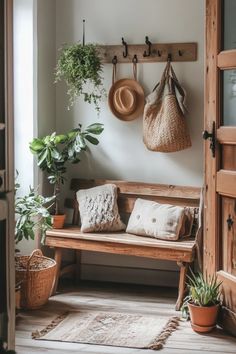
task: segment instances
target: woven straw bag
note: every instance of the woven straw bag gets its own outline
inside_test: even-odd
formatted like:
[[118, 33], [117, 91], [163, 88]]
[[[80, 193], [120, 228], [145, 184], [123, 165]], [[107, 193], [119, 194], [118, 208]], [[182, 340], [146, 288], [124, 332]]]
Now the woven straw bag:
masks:
[[184, 115], [185, 111], [186, 111], [184, 103], [185, 99], [185, 93], [178, 81], [170, 62], [168, 61], [160, 82], [156, 86], [151, 94], [146, 99], [147, 102], [144, 109], [143, 130], [143, 139], [146, 146], [150, 151], [169, 152], [176, 152], [191, 147], [191, 141], [188, 129]]
[[53, 259], [49, 258], [43, 256], [41, 250], [37, 249], [32, 252], [30, 256], [16, 256], [16, 283], [21, 283], [21, 308], [30, 309], [35, 309], [40, 307], [46, 303], [51, 294], [55, 279], [56, 269], [56, 263]]

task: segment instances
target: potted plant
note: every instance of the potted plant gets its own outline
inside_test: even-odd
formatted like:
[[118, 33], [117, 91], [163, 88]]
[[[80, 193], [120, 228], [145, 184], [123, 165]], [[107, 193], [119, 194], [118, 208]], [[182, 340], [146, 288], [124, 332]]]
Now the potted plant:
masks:
[[191, 276], [188, 276], [189, 281], [187, 286], [189, 293], [184, 300], [184, 303], [182, 307], [182, 312], [185, 313], [189, 311], [190, 318], [192, 327], [194, 331], [199, 332], [209, 332], [215, 327], [217, 319], [220, 302], [220, 287], [222, 283], [217, 281], [217, 276], [208, 276], [204, 277], [203, 274], [199, 273], [196, 276], [191, 270]]
[[61, 185], [65, 183], [65, 174], [67, 171], [67, 163], [78, 163], [80, 160], [80, 153], [87, 150], [87, 142], [96, 145], [99, 143], [98, 139], [93, 135], [100, 135], [103, 130], [103, 124], [96, 123], [89, 126], [83, 131], [81, 125], [77, 128], [70, 131], [66, 134], [57, 135], [55, 132], [53, 134], [40, 138], [34, 138], [30, 145], [31, 152], [37, 156], [38, 161], [38, 165], [42, 170], [47, 172], [49, 182], [54, 185], [54, 194], [55, 198], [53, 214], [53, 228], [62, 228], [64, 224], [65, 214], [60, 212], [59, 201], [61, 189]]
[[[23, 239], [29, 240], [30, 239], [34, 240], [36, 233], [40, 238], [42, 243], [44, 243], [45, 235], [46, 231], [52, 227], [52, 219], [49, 211], [47, 210], [50, 208], [50, 204], [55, 198], [54, 196], [46, 198], [36, 192], [38, 191], [30, 187], [29, 193], [22, 197], [18, 195], [15, 199], [15, 212], [16, 216], [15, 233], [15, 238], [16, 244]], [[24, 290], [27, 280], [24, 276], [22, 279], [21, 273], [18, 268], [22, 268], [21, 259], [28, 256], [18, 256], [19, 250], [16, 249], [16, 255], [15, 259], [16, 265], [16, 273], [15, 296], [15, 300], [16, 310], [21, 309], [22, 297], [22, 285]], [[19, 183], [17, 181], [15, 184], [15, 192], [20, 187]], [[51, 282], [53, 285], [53, 276]]]
[[77, 43], [72, 45], [65, 45], [61, 50], [56, 69], [56, 82], [64, 79], [68, 87], [68, 92], [70, 103], [70, 105], [73, 105], [77, 97], [83, 96], [84, 102], [93, 103], [97, 112], [100, 113], [100, 108], [99, 104], [101, 100], [105, 95], [105, 90], [103, 87], [103, 79], [101, 75], [103, 68], [96, 45], [92, 44], [85, 44]]

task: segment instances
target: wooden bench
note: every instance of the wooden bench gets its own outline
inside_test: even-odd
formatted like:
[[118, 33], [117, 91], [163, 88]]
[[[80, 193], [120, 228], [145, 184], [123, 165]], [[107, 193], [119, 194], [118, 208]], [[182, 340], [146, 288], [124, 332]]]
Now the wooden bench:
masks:
[[[83, 250], [119, 254], [163, 260], [176, 261], [180, 269], [179, 287], [178, 298], [176, 304], [176, 309], [179, 310], [182, 304], [185, 288], [185, 282], [188, 266], [194, 261], [200, 233], [197, 223], [197, 216], [195, 222], [195, 228], [198, 229], [197, 236], [177, 241], [166, 241], [132, 235], [124, 232], [106, 233], [81, 233], [79, 226], [79, 221], [78, 204], [76, 198], [76, 192], [80, 189], [85, 189], [100, 185], [107, 183], [113, 183], [117, 185], [118, 189], [118, 202], [119, 210], [123, 220], [127, 222], [127, 217], [132, 211], [136, 198], [140, 198], [177, 205], [194, 207], [198, 215], [199, 210], [201, 188], [193, 187], [141, 183], [110, 180], [94, 180], [72, 179], [71, 184], [71, 189], [74, 195], [73, 199], [66, 199], [65, 204], [66, 208], [73, 208], [73, 216], [72, 225], [66, 227], [62, 229], [52, 229], [46, 232], [46, 245], [55, 248], [55, 259], [57, 262], [57, 273], [54, 288], [55, 293], [59, 277], [69, 271], [76, 271], [78, 276], [80, 261], [80, 251]], [[76, 263], [61, 270], [62, 249], [72, 249], [76, 250], [77, 259]]]

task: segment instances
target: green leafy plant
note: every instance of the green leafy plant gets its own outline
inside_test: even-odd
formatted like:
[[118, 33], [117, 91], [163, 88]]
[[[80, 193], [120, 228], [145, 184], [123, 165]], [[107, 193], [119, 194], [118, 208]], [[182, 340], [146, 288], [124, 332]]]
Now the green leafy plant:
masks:
[[101, 134], [104, 128], [102, 124], [95, 123], [87, 127], [83, 132], [81, 125], [65, 134], [58, 135], [54, 132], [53, 134], [40, 138], [34, 138], [30, 145], [31, 152], [37, 156], [39, 169], [40, 168], [48, 173], [48, 179], [50, 183], [54, 185], [55, 207], [54, 213], [57, 215], [60, 214], [59, 207], [59, 197], [61, 189], [61, 185], [65, 183], [65, 175], [67, 171], [67, 163], [71, 163], [74, 164], [80, 162], [80, 156], [82, 151], [86, 151], [88, 147], [87, 142], [96, 145], [100, 142], [95, 136]]
[[[49, 211], [50, 203], [54, 201], [55, 197], [44, 197], [37, 192], [37, 191], [30, 187], [29, 193], [22, 197], [15, 197], [15, 213], [17, 217], [15, 228], [15, 237], [16, 243], [20, 242], [23, 238], [27, 240], [32, 239], [34, 241], [36, 229], [39, 233], [41, 238], [41, 242], [44, 243], [46, 231], [52, 227], [52, 219]], [[20, 188], [18, 182], [16, 188]]]
[[188, 313], [188, 307], [187, 305], [189, 302], [196, 306], [207, 307], [215, 305], [220, 302], [220, 293], [221, 295], [220, 288], [222, 282], [218, 282], [216, 275], [208, 276], [204, 277], [202, 273], [197, 273], [196, 275], [191, 271], [191, 276], [188, 276], [188, 285], [187, 283], [188, 290], [188, 294], [185, 298], [182, 308], [182, 312], [185, 317]]
[[68, 92], [70, 105], [73, 105], [77, 97], [82, 95], [85, 102], [93, 103], [97, 112], [100, 113], [100, 102], [106, 93], [103, 87], [103, 79], [101, 75], [103, 67], [95, 44], [89, 44], [83, 45], [79, 43], [71, 45], [67, 45], [62, 48], [56, 67], [56, 82], [64, 79], [68, 87]]

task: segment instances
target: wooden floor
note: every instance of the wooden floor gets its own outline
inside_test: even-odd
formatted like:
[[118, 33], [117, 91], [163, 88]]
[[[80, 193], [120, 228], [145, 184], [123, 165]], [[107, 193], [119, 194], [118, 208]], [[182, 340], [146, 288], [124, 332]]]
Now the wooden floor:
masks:
[[[154, 354], [152, 350], [131, 349], [116, 347], [46, 341], [41, 340], [39, 341], [31, 339], [31, 332], [37, 329], [42, 329], [57, 315], [68, 309], [97, 309], [105, 311], [126, 311], [132, 313], [155, 314], [160, 314], [168, 317], [181, 314], [174, 309], [177, 293], [175, 289], [169, 289], [139, 286], [131, 286], [95, 283], [84, 283], [78, 287], [64, 286], [63, 291], [50, 299], [49, 303], [39, 310], [21, 312], [17, 317], [16, 338], [17, 354], [37, 354], [41, 353], [56, 354], [65, 354], [74, 353], [81, 354], [85, 353], [90, 354]], [[181, 321], [179, 328], [169, 337], [163, 349], [158, 352], [165, 354], [183, 354], [236, 353], [236, 338], [231, 337], [219, 329], [208, 335], [201, 335], [192, 331], [189, 322]]]

